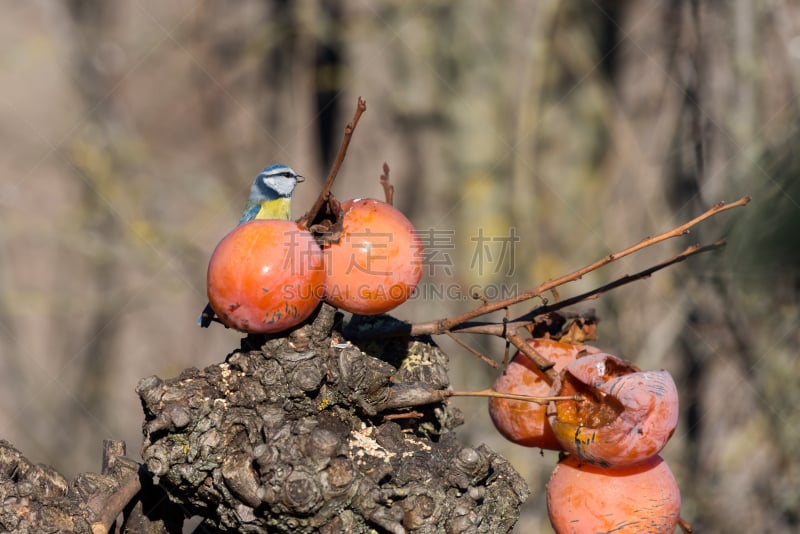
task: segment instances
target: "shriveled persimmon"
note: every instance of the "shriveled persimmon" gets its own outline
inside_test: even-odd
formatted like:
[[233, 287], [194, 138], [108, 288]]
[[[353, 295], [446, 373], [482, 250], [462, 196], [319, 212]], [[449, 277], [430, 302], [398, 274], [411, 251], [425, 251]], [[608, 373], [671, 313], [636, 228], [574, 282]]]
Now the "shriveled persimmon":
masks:
[[[520, 445], [553, 450], [563, 450], [552, 431], [546, 416], [546, 406], [528, 401], [494, 397], [489, 399], [489, 414], [497, 430], [509, 440]], [[548, 396], [551, 387], [533, 362], [522, 353], [518, 352], [496, 380], [492, 389], [499, 392], [532, 396]], [[555, 370], [559, 371], [579, 356], [601, 352], [596, 347], [580, 344], [565, 343], [545, 338], [534, 338], [526, 341], [541, 355], [554, 363]]]
[[254, 220], [238, 226], [221, 240], [214, 251], [208, 266], [207, 287], [209, 302], [222, 323], [239, 331], [250, 333], [272, 333], [282, 331], [298, 324], [310, 316], [320, 302], [324, 289], [325, 274], [321, 249], [309, 232], [300, 229], [295, 222], [283, 220]]
[[355, 199], [342, 202], [343, 216], [343, 230], [338, 243], [333, 243], [325, 249], [326, 280], [325, 301], [346, 311], [366, 315], [384, 313], [404, 302], [410, 297], [421, 277], [423, 248], [420, 240], [413, 226], [401, 212], [387, 203], [371, 199]]
[[606, 467], [630, 466], [647, 460], [661, 451], [673, 433], [678, 420], [678, 398], [677, 389], [671, 375], [665, 371], [641, 371], [632, 364], [609, 354], [594, 354], [565, 365], [551, 391], [551, 395], [576, 396], [582, 400], [566, 400], [551, 402], [546, 409], [550, 426], [562, 447], [582, 460]]
[[611, 469], [603, 468], [584, 461], [570, 453], [556, 467], [547, 485], [547, 505], [550, 521], [557, 534], [592, 532], [672, 534], [679, 522], [681, 498], [676, 481], [666, 462], [658, 455], [634, 466]]

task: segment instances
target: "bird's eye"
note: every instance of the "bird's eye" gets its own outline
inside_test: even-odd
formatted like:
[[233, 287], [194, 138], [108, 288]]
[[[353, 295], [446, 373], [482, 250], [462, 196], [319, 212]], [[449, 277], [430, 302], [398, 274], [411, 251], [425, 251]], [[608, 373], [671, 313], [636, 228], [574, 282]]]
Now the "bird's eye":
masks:
[[287, 171], [287, 172], [282, 173], [283, 176], [287, 178], [292, 177], [293, 175], [292, 173]]

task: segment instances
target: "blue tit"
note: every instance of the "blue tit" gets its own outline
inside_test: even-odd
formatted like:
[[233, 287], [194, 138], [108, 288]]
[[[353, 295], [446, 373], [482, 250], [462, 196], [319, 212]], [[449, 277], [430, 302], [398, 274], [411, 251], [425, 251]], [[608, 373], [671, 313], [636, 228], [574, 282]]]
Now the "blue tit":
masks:
[[256, 219], [283, 219], [288, 220], [290, 216], [290, 204], [293, 191], [297, 183], [304, 181], [303, 177], [299, 175], [291, 168], [282, 164], [274, 164], [265, 168], [256, 177], [251, 187], [248, 200], [240, 220], [239, 224]]
[[[239, 224], [258, 219], [290, 219], [290, 207], [292, 194], [297, 183], [304, 181], [304, 177], [300, 176], [291, 168], [282, 164], [274, 164], [264, 168], [255, 178], [251, 187], [249, 197], [239, 222]], [[198, 318], [198, 325], [205, 328], [209, 326], [214, 319], [215, 313], [208, 303]]]

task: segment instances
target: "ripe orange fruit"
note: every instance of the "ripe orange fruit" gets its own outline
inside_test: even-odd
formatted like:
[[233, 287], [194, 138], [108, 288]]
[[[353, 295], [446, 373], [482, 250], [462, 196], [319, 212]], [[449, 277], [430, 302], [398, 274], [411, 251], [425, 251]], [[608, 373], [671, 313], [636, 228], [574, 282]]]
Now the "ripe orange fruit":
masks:
[[[552, 431], [546, 416], [546, 406], [528, 401], [500, 398], [489, 398], [489, 414], [497, 430], [507, 439], [520, 445], [553, 450], [563, 450]], [[551, 386], [542, 377], [535, 364], [522, 353], [517, 352], [503, 372], [496, 380], [492, 389], [499, 392], [535, 396], [548, 396]], [[526, 341], [540, 354], [555, 364], [555, 368], [558, 372], [583, 353], [589, 354], [601, 352], [594, 347], [580, 344], [564, 343], [544, 338], [534, 338]]]
[[640, 371], [633, 365], [609, 354], [595, 354], [577, 360], [564, 367], [551, 391], [552, 395], [580, 395], [582, 401], [559, 401], [549, 403], [547, 411], [549, 423], [557, 439], [565, 450], [576, 455], [582, 460], [606, 467], [628, 466], [644, 461], [660, 452], [673, 433], [678, 421], [678, 392], [671, 375], [665, 371]]
[[343, 232], [338, 243], [334, 243], [325, 249], [326, 280], [325, 301], [346, 311], [367, 315], [387, 312], [407, 300], [421, 278], [423, 248], [414, 227], [402, 213], [389, 204], [372, 199], [356, 199], [343, 202]]
[[608, 469], [584, 462], [571, 453], [558, 463], [547, 485], [547, 504], [550, 521], [557, 534], [594, 532], [673, 534], [680, 516], [680, 493], [673, 474], [661, 457], [654, 456], [636, 466]]
[[250, 333], [271, 333], [278, 332], [299, 324], [315, 310], [323, 295], [325, 274], [321, 249], [309, 232], [300, 229], [295, 222], [283, 220], [254, 220], [238, 226], [221, 240], [214, 251], [208, 266], [207, 287], [209, 302], [223, 324], [240, 331]]

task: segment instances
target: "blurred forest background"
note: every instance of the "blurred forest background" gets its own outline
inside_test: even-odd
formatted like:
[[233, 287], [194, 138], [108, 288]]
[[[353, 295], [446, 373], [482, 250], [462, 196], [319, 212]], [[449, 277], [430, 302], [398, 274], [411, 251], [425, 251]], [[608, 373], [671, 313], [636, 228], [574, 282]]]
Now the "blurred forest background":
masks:
[[[201, 331], [194, 322], [205, 301], [205, 268], [214, 245], [236, 224], [253, 176], [267, 163], [286, 162], [308, 178], [295, 193], [294, 216], [306, 211], [317, 194], [359, 94], [368, 104], [333, 192], [339, 198], [383, 195], [377, 180], [384, 160], [391, 166], [397, 204], [423, 233], [430, 259], [419, 295], [396, 312], [402, 319], [431, 320], [475, 306], [452, 289], [478, 285], [494, 292], [525, 289], [687, 220], [718, 201], [753, 195], [752, 204], [704, 222], [691, 234], [597, 271], [560, 291], [565, 297], [666, 259], [689, 244], [727, 237], [730, 244], [718, 254], [701, 256], [589, 303], [601, 317], [597, 346], [651, 368], [667, 368], [681, 388], [682, 414], [676, 434], [664, 452], [683, 490], [683, 515], [701, 532], [796, 533], [800, 523], [800, 387], [798, 295], [800, 291], [800, 133], [800, 4], [790, 0], [557, 1], [461, 2], [341, 1], [136, 1], [5, 2], [0, 30], [0, 433], [35, 462], [50, 463], [69, 476], [100, 467], [102, 438], [126, 439], [132, 457], [138, 453], [142, 414], [133, 386], [144, 375], [170, 376], [220, 361], [240, 343], [238, 333], [217, 326]], [[493, 431], [483, 400], [456, 400], [467, 416], [460, 439], [500, 450], [528, 480], [533, 493], [516, 530], [521, 533], [549, 532], [543, 489], [557, 456], [508, 444]], [[460, 389], [488, 387], [497, 374], [447, 338], [439, 340], [451, 357], [453, 386]], [[468, 341], [499, 360], [504, 346], [469, 337]], [[450, 300], [430, 294], [449, 287]]]

